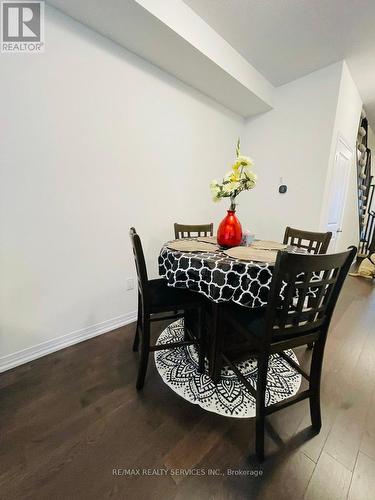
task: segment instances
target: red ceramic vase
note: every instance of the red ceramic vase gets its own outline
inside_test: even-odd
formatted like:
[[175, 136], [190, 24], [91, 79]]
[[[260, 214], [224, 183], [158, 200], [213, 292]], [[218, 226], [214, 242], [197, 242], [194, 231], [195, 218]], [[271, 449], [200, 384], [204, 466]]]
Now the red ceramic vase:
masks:
[[239, 220], [235, 214], [235, 210], [228, 210], [226, 217], [222, 221], [219, 226], [217, 234], [217, 240], [219, 245], [223, 247], [228, 248], [240, 245], [242, 238], [242, 229], [241, 224]]

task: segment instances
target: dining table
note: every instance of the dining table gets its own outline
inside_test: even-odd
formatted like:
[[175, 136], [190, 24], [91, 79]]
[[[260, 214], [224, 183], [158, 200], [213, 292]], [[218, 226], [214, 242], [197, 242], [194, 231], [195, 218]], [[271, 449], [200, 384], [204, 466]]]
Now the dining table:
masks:
[[[161, 248], [158, 260], [159, 275], [167, 280], [168, 286], [180, 289], [186, 289], [203, 295], [210, 301], [212, 321], [210, 323], [209, 375], [216, 383], [220, 377], [222, 362], [223, 330], [219, 327], [224, 304], [231, 302], [240, 306], [252, 309], [257, 309], [266, 307], [271, 284], [277, 250], [283, 250], [295, 253], [306, 253], [306, 250], [273, 242], [264, 242], [265, 254], [260, 254], [263, 261], [251, 260], [251, 251], [246, 259], [231, 256], [237, 252], [222, 248], [215, 244], [215, 238], [188, 238], [166, 242]], [[253, 243], [258, 249], [262, 247], [262, 239]], [[246, 254], [246, 249], [238, 252], [238, 255]], [[267, 263], [267, 255], [271, 255]], [[178, 243], [185, 240], [185, 244]]]

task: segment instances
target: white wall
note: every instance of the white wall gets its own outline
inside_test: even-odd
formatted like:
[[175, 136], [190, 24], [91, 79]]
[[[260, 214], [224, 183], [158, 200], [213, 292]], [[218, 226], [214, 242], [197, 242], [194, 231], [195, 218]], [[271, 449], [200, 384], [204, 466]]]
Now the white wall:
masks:
[[358, 245], [359, 239], [358, 194], [357, 181], [357, 171], [355, 155], [356, 153], [356, 141], [362, 105], [362, 101], [356, 86], [353, 80], [346, 63], [343, 62], [342, 69], [339, 95], [338, 99], [330, 153], [329, 166], [326, 180], [321, 213], [320, 226], [320, 230], [326, 230], [327, 222], [327, 213], [329, 201], [331, 176], [333, 168], [338, 138], [341, 137], [353, 152], [352, 163], [347, 189], [346, 201], [343, 216], [342, 227], [342, 231], [336, 245], [335, 251], [342, 251], [351, 245]]
[[[0, 237], [0, 368], [14, 364], [36, 353], [27, 350], [40, 344], [40, 354], [58, 346], [60, 341], [74, 341], [77, 331], [92, 332], [128, 321], [133, 317], [136, 306], [136, 292], [125, 292], [125, 278], [135, 275], [128, 237], [129, 226], [134, 225], [142, 236], [151, 276], [157, 276], [157, 257], [162, 243], [172, 237], [172, 222], [196, 223], [214, 221], [216, 225], [223, 215], [223, 207], [211, 203], [208, 183], [233, 160], [235, 143], [244, 121], [177, 80], [51, 8], [46, 8], [46, 52], [42, 55], [0, 55], [0, 107], [1, 111], [0, 150], [1, 179], [0, 188]], [[64, 339], [55, 338], [72, 333]]]
[[[311, 230], [326, 230], [327, 222], [327, 212], [331, 175], [338, 135], [342, 136], [354, 152], [362, 103], [357, 89], [348, 70], [346, 63], [339, 62], [276, 89], [275, 109], [260, 116], [248, 120], [246, 124], [243, 143], [246, 150], [254, 157], [259, 177], [257, 188], [250, 194], [243, 195], [240, 208], [242, 219], [247, 227], [261, 237], [281, 239], [286, 225]], [[358, 222], [356, 169], [353, 156], [353, 166], [350, 177], [343, 221], [343, 232], [337, 246], [337, 250], [342, 250], [353, 244], [358, 245]], [[280, 177], [288, 187], [287, 194], [278, 194]]]
[[[323, 192], [326, 178], [341, 77], [342, 63], [337, 63], [276, 89], [275, 102], [275, 109], [257, 117], [248, 120], [243, 135], [243, 151], [254, 157], [259, 178], [258, 184], [254, 191], [241, 195], [239, 210], [241, 219], [248, 228], [258, 236], [280, 240], [283, 235], [286, 225], [318, 231]], [[281, 176], [289, 191], [285, 194], [279, 194], [278, 189]]]

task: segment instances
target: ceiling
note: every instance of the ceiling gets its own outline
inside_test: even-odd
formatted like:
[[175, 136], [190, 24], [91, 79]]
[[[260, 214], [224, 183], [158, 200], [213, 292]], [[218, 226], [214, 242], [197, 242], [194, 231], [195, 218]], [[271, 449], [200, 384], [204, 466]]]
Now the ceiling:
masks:
[[370, 123], [375, 127], [375, 0], [184, 0], [191, 8], [225, 39], [274, 85], [278, 86], [345, 58], [361, 94]]
[[48, 3], [83, 24], [155, 65], [245, 118], [272, 109], [274, 92], [275, 88], [226, 41], [181, 0], [100, 0], [48, 0]]

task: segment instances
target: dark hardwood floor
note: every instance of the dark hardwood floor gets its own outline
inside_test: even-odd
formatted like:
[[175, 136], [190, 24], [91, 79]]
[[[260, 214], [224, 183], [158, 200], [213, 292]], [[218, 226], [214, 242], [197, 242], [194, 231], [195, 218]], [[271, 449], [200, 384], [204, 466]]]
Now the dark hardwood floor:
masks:
[[[326, 350], [322, 386], [323, 424], [320, 434], [310, 439], [308, 402], [303, 402], [270, 416], [270, 433], [266, 440], [266, 461], [259, 465], [253, 455], [254, 420], [230, 419], [206, 412], [180, 398], [164, 385], [151, 362], [143, 393], [136, 393], [135, 384], [138, 354], [131, 352], [134, 325], [130, 325], [4, 373], [0, 375], [0, 499], [102, 499], [109, 498], [132, 499], [253, 499], [337, 499], [362, 500], [375, 498], [375, 291], [372, 282], [349, 277], [337, 307]], [[311, 352], [301, 348], [296, 352], [302, 364], [309, 361]], [[134, 475], [118, 475], [127, 469], [134, 469]]]

